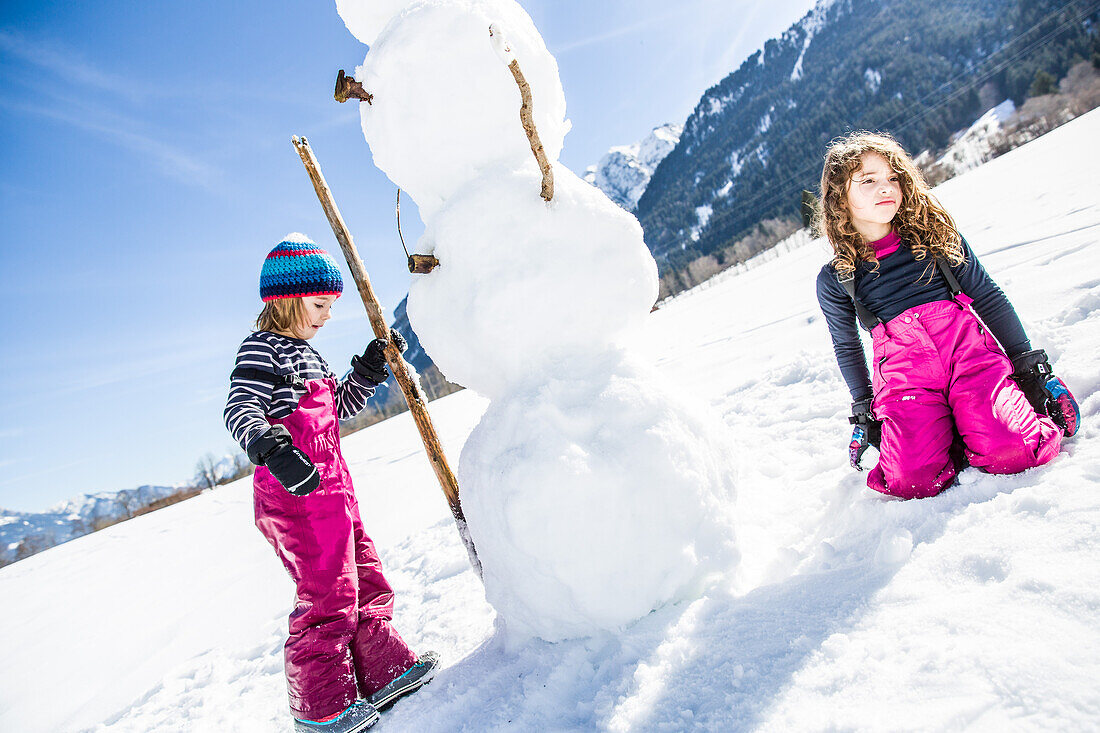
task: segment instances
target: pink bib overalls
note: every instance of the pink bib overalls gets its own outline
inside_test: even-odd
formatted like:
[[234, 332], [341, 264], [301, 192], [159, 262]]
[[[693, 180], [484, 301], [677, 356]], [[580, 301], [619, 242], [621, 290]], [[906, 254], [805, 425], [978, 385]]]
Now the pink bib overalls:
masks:
[[289, 619], [289, 638], [285, 646], [285, 667], [293, 716], [314, 721], [340, 711], [361, 696], [373, 693], [413, 666], [415, 656], [391, 625], [394, 593], [385, 578], [373, 543], [365, 533], [348, 470], [341, 452], [334, 399], [334, 379], [306, 381], [307, 392], [292, 415], [269, 422], [286, 426], [294, 442], [314, 463], [320, 475], [320, 488], [303, 498], [288, 493], [266, 467], [258, 467], [254, 475], [255, 524], [274, 548], [296, 585], [296, 605]]
[[868, 473], [867, 486], [879, 492], [907, 499], [934, 496], [951, 484], [958, 468], [952, 447], [960, 447], [969, 464], [989, 473], [1012, 474], [1049, 462], [1059, 451], [1063, 432], [1047, 417], [1037, 415], [1011, 376], [1013, 370], [1011, 362], [971, 308], [972, 300], [962, 293], [956, 299], [917, 305], [873, 329], [873, 415], [883, 422], [879, 463]]

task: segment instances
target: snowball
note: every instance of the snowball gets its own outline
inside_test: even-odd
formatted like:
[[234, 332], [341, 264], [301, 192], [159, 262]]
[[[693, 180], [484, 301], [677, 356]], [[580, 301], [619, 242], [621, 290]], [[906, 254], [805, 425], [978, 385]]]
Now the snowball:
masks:
[[495, 52], [488, 30], [491, 23], [500, 28], [530, 85], [533, 99], [533, 117], [546, 154], [551, 163], [559, 156], [568, 127], [565, 117], [565, 101], [556, 63], [528, 15], [516, 3], [499, 0], [424, 0], [411, 5], [392, 21], [378, 37], [355, 76], [374, 97], [372, 104], [360, 104], [362, 127], [377, 166], [416, 200], [422, 216], [427, 218], [449, 197], [489, 170], [517, 168], [533, 158], [519, 115], [521, 96], [513, 75]]
[[486, 597], [501, 616], [509, 633], [520, 638], [535, 636], [551, 641], [618, 629], [666, 603], [695, 595], [738, 560], [730, 513], [736, 471], [722, 424], [698, 414], [657, 385], [653, 374], [623, 360], [620, 352], [608, 352], [572, 365], [569, 372], [547, 380], [540, 387], [492, 402], [462, 451], [459, 473], [464, 509], [483, 568]]
[[415, 0], [336, 0], [337, 12], [350, 32], [361, 42], [369, 46], [373, 44], [375, 39], [392, 17]]
[[489, 173], [452, 198], [429, 222], [418, 249], [432, 251], [442, 264], [430, 274], [413, 280], [407, 304], [409, 319], [430, 356], [448, 379], [494, 398], [522, 382], [538, 383], [573, 368], [563, 363], [611, 343], [643, 322], [657, 296], [657, 272], [636, 218], [612, 203], [603, 193], [560, 165], [555, 169], [556, 193], [549, 205], [538, 196], [541, 178], [533, 159], [525, 169], [511, 174]]

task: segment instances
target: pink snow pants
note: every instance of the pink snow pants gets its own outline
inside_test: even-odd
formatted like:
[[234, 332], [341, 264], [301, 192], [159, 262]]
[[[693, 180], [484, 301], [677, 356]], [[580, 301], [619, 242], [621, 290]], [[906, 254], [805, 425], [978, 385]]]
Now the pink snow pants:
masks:
[[285, 666], [292, 712], [296, 718], [316, 720], [341, 711], [359, 697], [373, 693], [411, 667], [416, 657], [391, 625], [394, 593], [385, 578], [373, 543], [364, 531], [350, 477], [341, 452], [334, 399], [335, 381], [328, 379], [306, 382], [308, 391], [290, 417], [270, 422], [283, 425], [290, 431], [294, 444], [309, 456], [320, 474], [320, 487], [307, 496], [297, 497], [286, 491], [265, 467], [258, 467], [253, 478], [256, 526], [273, 546], [296, 585], [296, 605], [289, 619], [289, 638], [285, 646]]
[[876, 491], [907, 499], [934, 496], [952, 484], [958, 467], [952, 450], [960, 445], [969, 464], [989, 473], [1009, 474], [1047, 463], [1059, 452], [1063, 432], [1049, 418], [1037, 415], [1010, 375], [1013, 369], [1010, 361], [970, 307], [972, 300], [962, 293], [956, 299], [918, 305], [872, 330], [874, 359], [872, 412], [883, 423], [879, 462], [868, 474], [867, 485]]

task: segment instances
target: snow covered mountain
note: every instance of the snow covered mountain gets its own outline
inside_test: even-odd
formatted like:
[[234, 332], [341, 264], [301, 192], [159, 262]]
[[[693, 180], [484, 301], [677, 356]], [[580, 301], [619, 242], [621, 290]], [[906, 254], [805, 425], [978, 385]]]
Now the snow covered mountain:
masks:
[[[375, 731], [666, 731], [1095, 730], [1100, 722], [1100, 561], [1100, 278], [1099, 110], [937, 187], [937, 194], [1017, 309], [1035, 346], [1044, 348], [1082, 406], [1083, 427], [1051, 464], [1011, 477], [964, 470], [958, 484], [933, 499], [903, 502], [876, 495], [847, 464], [849, 401], [815, 297], [814, 278], [829, 255], [822, 241], [780, 247], [756, 268], [732, 269], [664, 303], [641, 336], [667, 383], [683, 385], [710, 403], [745, 448], [735, 508], [743, 559], [719, 589], [657, 610], [617, 632], [556, 643], [507, 644], [468, 561], [409, 415], [401, 415], [346, 437], [343, 443], [365, 521], [396, 591], [395, 625], [414, 648], [440, 650], [445, 667], [431, 685], [385, 712]], [[293, 608], [293, 584], [254, 525], [251, 487], [247, 479], [75, 540], [1, 569], [0, 730], [26, 732], [289, 731], [282, 666], [287, 613]], [[468, 389], [431, 403], [432, 416], [448, 455], [456, 457], [488, 402]], [[568, 506], [539, 521], [568, 521]]]
[[59, 504], [44, 512], [28, 513], [0, 509], [0, 565], [5, 565], [136, 515], [160, 501], [181, 491], [182, 486], [151, 486], [147, 485], [127, 490], [89, 494]]
[[583, 179], [597, 186], [614, 202], [628, 211], [633, 211], [659, 163], [669, 154], [679, 141], [684, 126], [674, 123], [669, 123], [656, 128], [642, 141], [631, 145], [612, 147], [597, 164], [587, 168]]

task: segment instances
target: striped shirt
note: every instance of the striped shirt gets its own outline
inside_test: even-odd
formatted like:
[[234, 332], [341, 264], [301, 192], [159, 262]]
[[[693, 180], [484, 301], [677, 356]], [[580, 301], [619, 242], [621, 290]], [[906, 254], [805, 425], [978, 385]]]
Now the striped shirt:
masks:
[[[258, 331], [245, 338], [238, 351], [235, 366], [263, 370], [286, 376], [294, 375], [305, 381], [328, 378], [336, 380], [335, 403], [338, 419], [347, 419], [362, 410], [375, 389], [367, 380], [352, 371], [340, 381], [320, 355], [306, 340], [284, 336], [266, 331]], [[225, 425], [237, 443], [247, 452], [247, 445], [270, 427], [269, 419], [287, 418], [296, 408], [307, 389], [288, 384], [274, 384], [238, 376], [232, 377], [224, 417]]]

